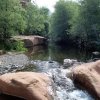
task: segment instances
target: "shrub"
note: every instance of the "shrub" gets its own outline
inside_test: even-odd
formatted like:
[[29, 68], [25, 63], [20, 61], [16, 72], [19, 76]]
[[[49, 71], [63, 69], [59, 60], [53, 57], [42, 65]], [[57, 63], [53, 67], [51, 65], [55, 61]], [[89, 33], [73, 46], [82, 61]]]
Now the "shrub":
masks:
[[24, 47], [24, 42], [23, 42], [20, 40], [6, 40], [6, 43], [5, 41], [4, 46], [5, 50], [9, 50], [20, 51], [24, 51], [24, 52], [28, 50]]

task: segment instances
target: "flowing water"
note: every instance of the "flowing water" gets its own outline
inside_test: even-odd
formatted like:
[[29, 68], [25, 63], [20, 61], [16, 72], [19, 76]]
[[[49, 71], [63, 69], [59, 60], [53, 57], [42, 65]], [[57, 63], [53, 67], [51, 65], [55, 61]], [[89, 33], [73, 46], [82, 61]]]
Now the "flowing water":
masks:
[[79, 61], [83, 62], [89, 59], [90, 57], [90, 55], [87, 55], [86, 52], [81, 52], [77, 49], [73, 49], [68, 47], [64, 47], [53, 45], [54, 46], [45, 47], [41, 46], [37, 46], [33, 48], [30, 48], [29, 53], [30, 51], [29, 55], [31, 60], [31, 64], [34, 64], [35, 68], [32, 66], [25, 68], [24, 70], [31, 71], [33, 70], [34, 71], [46, 73], [53, 81], [54, 82], [53, 86], [55, 93], [54, 100], [94, 100], [94, 98], [88, 94], [85, 90], [82, 90], [76, 87], [73, 82], [69, 77], [68, 79], [67, 73], [69, 72], [68, 68], [70, 67], [63, 67], [63, 60], [67, 58], [68, 59], [75, 59]]

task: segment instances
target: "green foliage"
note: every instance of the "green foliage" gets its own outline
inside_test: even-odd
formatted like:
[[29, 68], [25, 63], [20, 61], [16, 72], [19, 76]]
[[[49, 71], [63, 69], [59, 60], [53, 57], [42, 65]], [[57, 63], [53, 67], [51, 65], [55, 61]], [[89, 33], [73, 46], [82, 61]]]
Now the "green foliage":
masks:
[[15, 40], [17, 41], [13, 40], [6, 40], [5, 44], [4, 45], [4, 49], [7, 50], [22, 51], [27, 51], [27, 50], [24, 46], [24, 42], [23, 42], [20, 40]]
[[21, 41], [17, 41], [12, 44], [13, 46], [12, 45], [12, 50], [21, 51], [27, 51], [27, 50], [24, 46], [24, 42]]
[[66, 41], [69, 37], [69, 30], [71, 26], [72, 22], [73, 20], [74, 22], [74, 18], [73, 17], [75, 12], [73, 11], [77, 8], [74, 7], [76, 7], [76, 3], [74, 2], [63, 0], [59, 0], [56, 4], [55, 8], [55, 12], [53, 14], [51, 18], [51, 33], [50, 31], [51, 35], [51, 38], [52, 36], [53, 40], [58, 41]]
[[4, 48], [8, 50], [9, 50], [13, 49], [12, 50], [22, 51], [24, 50], [23, 43], [21, 41], [17, 42], [19, 41], [12, 43], [10, 40], [11, 36], [20, 34], [29, 35], [35, 35], [48, 36], [49, 28], [49, 24], [48, 19], [49, 15], [49, 11], [48, 9], [44, 7], [40, 8], [36, 5], [34, 5], [30, 2], [24, 7], [23, 8], [20, 2], [20, 0], [0, 0], [0, 41], [2, 41], [4, 45]]
[[91, 44], [92, 41], [98, 41], [99, 37], [100, 27], [100, 0], [80, 0], [80, 7], [79, 14], [76, 19], [76, 22], [71, 25], [73, 25], [71, 29], [71, 34], [72, 34], [74, 39], [79, 39], [77, 40], [81, 43], [80, 44], [82, 43], [86, 46], [88, 46], [89, 42]]
[[44, 8], [38, 8], [38, 6], [36, 5], [31, 4], [33, 3], [29, 3], [26, 9], [27, 13], [26, 20], [27, 18], [27, 28], [25, 32], [25, 34], [30, 35], [30, 34], [33, 35], [40, 35], [45, 36], [46, 33], [47, 35], [48, 29], [48, 25], [46, 24], [49, 24], [45, 22], [47, 22], [49, 10], [48, 9], [43, 7]]
[[40, 9], [40, 14], [44, 16], [45, 21], [48, 21], [49, 13], [49, 9], [44, 7], [43, 7], [41, 8]]
[[53, 13], [51, 17], [50, 34], [53, 40], [58, 41], [63, 41], [72, 42], [76, 44], [78, 44], [79, 47], [90, 47], [89, 45], [93, 44], [92, 43], [98, 46], [97, 44], [100, 43], [99, 41], [100, 35], [100, 0], [79, 0], [79, 2], [76, 2], [64, 0], [59, 0], [56, 4], [55, 8], [55, 12]]
[[11, 36], [20, 33], [18, 32], [23, 32], [26, 26], [25, 24], [26, 24], [24, 20], [24, 16], [22, 15], [26, 12], [25, 11], [22, 7], [19, 0], [0, 0], [0, 39], [3, 39], [11, 37]]

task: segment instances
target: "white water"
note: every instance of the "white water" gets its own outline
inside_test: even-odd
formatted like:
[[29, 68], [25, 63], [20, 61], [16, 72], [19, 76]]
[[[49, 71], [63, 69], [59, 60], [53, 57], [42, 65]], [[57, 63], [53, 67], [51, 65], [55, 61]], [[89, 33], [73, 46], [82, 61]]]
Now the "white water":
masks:
[[31, 63], [35, 65], [36, 67], [37, 65], [37, 71], [39, 71], [45, 73], [50, 77], [51, 77], [54, 82], [53, 87], [55, 91], [55, 95], [54, 100], [94, 100], [87, 92], [79, 89], [75, 87], [73, 81], [69, 78], [67, 76], [67, 72], [70, 70], [66, 69], [62, 69], [64, 68], [58, 63], [54, 61], [51, 63], [48, 61], [42, 61], [38, 60], [36, 61], [32, 61]]

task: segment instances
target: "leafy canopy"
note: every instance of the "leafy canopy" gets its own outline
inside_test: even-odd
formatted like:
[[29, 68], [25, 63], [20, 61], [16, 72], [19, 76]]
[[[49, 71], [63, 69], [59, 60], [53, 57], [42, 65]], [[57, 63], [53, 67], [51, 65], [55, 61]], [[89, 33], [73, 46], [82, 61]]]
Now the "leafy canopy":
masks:
[[24, 30], [26, 26], [26, 24], [24, 18], [25, 11], [22, 7], [19, 0], [0, 0], [0, 38], [3, 39], [8, 38], [13, 35], [16, 34], [17, 34], [24, 31]]

